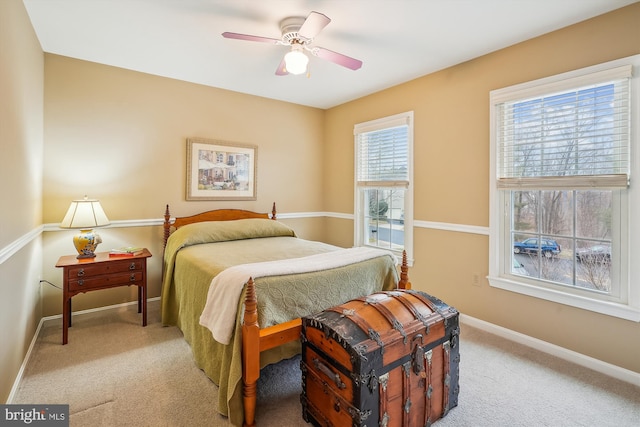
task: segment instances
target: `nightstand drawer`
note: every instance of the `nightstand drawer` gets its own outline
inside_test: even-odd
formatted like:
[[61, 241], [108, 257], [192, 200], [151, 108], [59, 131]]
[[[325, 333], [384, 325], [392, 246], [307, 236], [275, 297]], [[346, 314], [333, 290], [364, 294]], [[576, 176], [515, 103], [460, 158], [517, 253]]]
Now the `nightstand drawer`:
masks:
[[115, 273], [141, 270], [143, 261], [140, 259], [134, 259], [130, 260], [120, 260], [116, 262], [104, 263], [98, 263], [90, 265], [83, 265], [71, 267], [68, 268], [68, 277], [71, 281], [76, 278], [93, 277], [100, 275]]
[[68, 280], [69, 291], [80, 291], [126, 285], [131, 285], [135, 284], [143, 279], [143, 273], [140, 271], [132, 271], [134, 272], [129, 272], [82, 278], [74, 278]]

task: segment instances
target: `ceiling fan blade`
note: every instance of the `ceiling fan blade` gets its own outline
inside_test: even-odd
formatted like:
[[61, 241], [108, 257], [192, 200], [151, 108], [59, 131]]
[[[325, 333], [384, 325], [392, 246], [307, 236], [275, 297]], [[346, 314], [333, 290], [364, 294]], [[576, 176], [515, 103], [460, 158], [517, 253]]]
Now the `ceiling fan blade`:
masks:
[[251, 35], [235, 33], [231, 32], [225, 32], [221, 35], [226, 38], [242, 40], [249, 41], [260, 42], [274, 44], [281, 44], [281, 40], [277, 39]]
[[330, 18], [323, 14], [318, 12], [312, 11], [308, 16], [298, 31], [298, 35], [308, 40], [312, 40], [319, 32], [331, 22]]
[[279, 76], [289, 75], [287, 74], [289, 74], [287, 70], [286, 71], [286, 66], [285, 62], [284, 57], [283, 58], [278, 66], [278, 67], [275, 74]]
[[362, 65], [362, 61], [356, 59], [321, 47], [315, 47], [310, 49], [311, 53], [316, 56], [353, 70], [359, 69]]

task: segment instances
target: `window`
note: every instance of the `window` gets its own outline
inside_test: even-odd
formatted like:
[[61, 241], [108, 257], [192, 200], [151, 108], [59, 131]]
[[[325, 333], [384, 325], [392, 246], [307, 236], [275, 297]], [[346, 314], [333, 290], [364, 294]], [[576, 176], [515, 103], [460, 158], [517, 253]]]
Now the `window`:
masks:
[[630, 251], [640, 242], [638, 229], [640, 197], [630, 184], [630, 178], [638, 167], [638, 71], [640, 55], [491, 92], [491, 167], [490, 282], [493, 286], [640, 322], [640, 268], [631, 264]]
[[412, 180], [413, 174], [412, 154], [413, 150], [413, 112], [408, 112], [356, 125], [354, 126], [355, 144], [356, 179], [355, 186], [355, 241], [357, 246], [372, 246], [390, 250], [399, 255], [406, 249], [408, 258], [412, 260], [413, 192]]

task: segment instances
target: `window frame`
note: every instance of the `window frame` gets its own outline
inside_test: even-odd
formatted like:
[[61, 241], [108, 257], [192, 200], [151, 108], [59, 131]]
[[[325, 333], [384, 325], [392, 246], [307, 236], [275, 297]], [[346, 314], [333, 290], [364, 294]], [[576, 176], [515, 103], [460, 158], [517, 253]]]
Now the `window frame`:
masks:
[[640, 193], [632, 181], [626, 189], [618, 190], [613, 188], [614, 198], [618, 197], [623, 220], [617, 219], [613, 227], [622, 227], [619, 232], [618, 251], [620, 260], [618, 273], [612, 272], [612, 280], [620, 280], [619, 286], [620, 298], [600, 297], [593, 293], [549, 284], [543, 280], [511, 274], [511, 258], [513, 249], [509, 242], [511, 215], [505, 216], [510, 205], [509, 196], [513, 188], [498, 189], [498, 179], [497, 106], [506, 95], [520, 93], [533, 93], [537, 96], [544, 96], [545, 92], [536, 94], [536, 88], [552, 85], [565, 86], [568, 80], [572, 79], [576, 82], [592, 79], [600, 73], [617, 67], [631, 65], [633, 70], [630, 82], [631, 103], [630, 107], [630, 157], [631, 169], [629, 175], [632, 179], [640, 174], [640, 82], [640, 55], [633, 56], [561, 74], [492, 91], [490, 95], [490, 213], [489, 236], [489, 284], [493, 287], [518, 293], [537, 298], [633, 321], [640, 322], [640, 264], [631, 262], [632, 248], [640, 243], [640, 220], [633, 220], [640, 217]]
[[[409, 266], [413, 265], [413, 203], [414, 185], [413, 181], [414, 161], [413, 149], [414, 141], [414, 133], [413, 129], [414, 119], [413, 110], [361, 123], [354, 124], [354, 246], [367, 246], [363, 229], [365, 221], [365, 214], [368, 210], [364, 198], [364, 190], [401, 188], [405, 189], [404, 200], [404, 246]], [[358, 134], [395, 127], [400, 124], [407, 124], [407, 171], [408, 185], [401, 184], [386, 186], [359, 185], [358, 181], [359, 161], [359, 155]], [[402, 259], [402, 250], [387, 249], [396, 255], [398, 259]]]

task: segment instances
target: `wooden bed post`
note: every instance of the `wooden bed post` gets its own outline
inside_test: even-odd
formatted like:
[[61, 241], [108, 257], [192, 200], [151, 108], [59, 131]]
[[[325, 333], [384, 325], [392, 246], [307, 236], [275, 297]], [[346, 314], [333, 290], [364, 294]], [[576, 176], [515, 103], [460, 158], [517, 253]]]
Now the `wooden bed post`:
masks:
[[411, 289], [411, 283], [408, 276], [408, 266], [406, 250], [403, 250], [402, 262], [401, 267], [400, 280], [398, 284], [398, 288], [403, 289]]
[[164, 217], [164, 221], [163, 225], [164, 231], [164, 237], [163, 248], [166, 247], [167, 241], [169, 237], [170, 233], [170, 217], [169, 206], [167, 203]]
[[260, 338], [260, 332], [258, 323], [257, 306], [257, 300], [254, 281], [250, 278], [246, 286], [244, 322], [242, 328], [242, 366], [244, 415], [244, 427], [251, 427], [255, 426], [255, 418], [257, 391], [257, 384], [260, 374], [260, 348], [259, 344]]
[[276, 204], [274, 201], [272, 208], [272, 215], [271, 219], [274, 220], [278, 219], [277, 218], [276, 211]]

